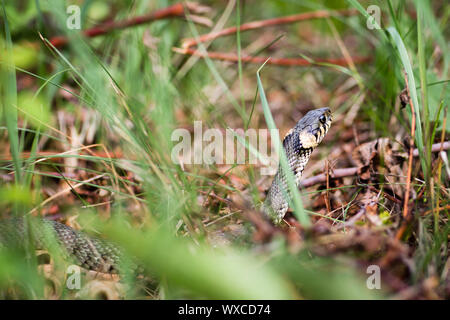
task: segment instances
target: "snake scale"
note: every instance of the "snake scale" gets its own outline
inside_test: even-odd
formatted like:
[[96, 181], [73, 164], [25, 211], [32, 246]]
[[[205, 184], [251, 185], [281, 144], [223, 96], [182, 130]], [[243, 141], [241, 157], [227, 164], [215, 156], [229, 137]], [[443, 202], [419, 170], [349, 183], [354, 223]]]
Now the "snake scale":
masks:
[[[40, 220], [30, 232], [36, 248], [45, 247], [48, 240], [47, 234], [49, 233], [56, 238], [68, 258], [77, 264], [89, 270], [107, 273], [117, 273], [123, 257], [122, 250], [117, 246], [107, 241], [93, 237], [83, 232], [77, 231], [59, 222], [47, 220]], [[283, 145], [288, 161], [289, 166], [294, 174], [296, 186], [298, 186], [303, 171], [314, 149], [323, 139], [331, 125], [332, 115], [329, 108], [322, 108], [310, 111], [289, 131], [283, 140]], [[290, 196], [287, 185], [286, 177], [280, 165], [265, 199], [262, 210], [275, 223], [280, 223], [288, 209]], [[9, 218], [0, 220], [0, 249], [14, 245], [23, 246], [25, 234], [24, 220], [20, 218]]]

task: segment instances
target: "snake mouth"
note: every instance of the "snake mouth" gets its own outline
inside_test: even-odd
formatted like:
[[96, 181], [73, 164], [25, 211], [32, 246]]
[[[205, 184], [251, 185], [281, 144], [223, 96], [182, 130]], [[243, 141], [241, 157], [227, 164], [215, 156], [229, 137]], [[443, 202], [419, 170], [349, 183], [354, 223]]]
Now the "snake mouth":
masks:
[[327, 108], [320, 118], [319, 119], [318, 127], [313, 130], [313, 133], [316, 138], [317, 143], [320, 143], [324, 137], [327, 133], [330, 127], [331, 127], [332, 117], [331, 111]]
[[320, 143], [325, 136], [329, 129], [331, 125], [331, 121], [328, 121], [328, 122], [313, 130], [313, 134], [316, 140], [317, 144]]
[[[296, 127], [299, 132], [299, 138], [301, 143], [304, 148], [313, 148], [317, 146], [323, 139], [327, 133], [331, 125], [332, 120], [332, 116], [331, 112], [329, 108], [324, 108], [316, 110], [310, 111], [304, 118], [300, 120]], [[291, 129], [291, 132], [294, 132], [294, 129]]]
[[315, 139], [317, 144], [319, 144], [322, 140], [325, 134], [324, 133], [323, 134], [321, 129], [317, 129], [315, 133], [314, 134]]

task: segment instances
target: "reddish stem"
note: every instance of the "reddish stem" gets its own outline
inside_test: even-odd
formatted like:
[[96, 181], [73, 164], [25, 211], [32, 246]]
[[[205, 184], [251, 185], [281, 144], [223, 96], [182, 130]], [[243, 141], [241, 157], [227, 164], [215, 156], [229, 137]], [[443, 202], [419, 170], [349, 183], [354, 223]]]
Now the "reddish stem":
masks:
[[[148, 14], [132, 18], [128, 20], [116, 21], [108, 22], [103, 24], [83, 31], [83, 33], [85, 36], [90, 38], [106, 34], [112, 31], [126, 28], [150, 22], [157, 20], [178, 17], [184, 17], [184, 7], [182, 3], [178, 3], [168, 7], [152, 12]], [[66, 45], [68, 41], [67, 37], [61, 36], [57, 36], [50, 39], [51, 44], [56, 47], [60, 47]]]
[[[266, 62], [269, 64], [283, 66], [306, 66], [323, 63], [335, 64], [336, 65], [344, 66], [348, 65], [346, 58], [319, 58], [312, 61], [306, 59], [300, 58], [272, 58]], [[194, 49], [187, 49], [173, 48], [173, 52], [174, 51], [181, 54], [193, 55], [205, 58], [206, 57], [211, 59], [218, 60], [233, 62], [239, 62], [239, 57], [235, 54], [231, 53], [215, 52], [207, 52], [206, 54]], [[269, 58], [267, 57], [241, 56], [240, 59], [242, 62], [249, 63], [261, 64], [265, 62]], [[370, 61], [371, 57], [352, 57], [354, 63], [362, 63]]]
[[411, 219], [410, 213], [408, 209], [411, 180], [412, 170], [412, 164], [414, 152], [414, 144], [416, 121], [415, 112], [410, 93], [407, 75], [405, 71], [404, 75], [406, 86], [407, 91], [409, 99], [409, 103], [411, 110], [412, 121], [411, 122], [411, 131], [409, 151], [408, 168], [407, 172], [406, 189], [404, 198], [403, 215], [404, 220], [396, 235], [396, 239], [401, 239], [402, 236], [407, 227], [407, 225]]
[[[339, 10], [332, 12], [324, 10], [309, 12], [288, 16], [264, 20], [259, 21], [255, 21], [243, 24], [239, 28], [240, 32], [257, 29], [260, 28], [270, 26], [286, 24], [313, 19], [326, 18], [334, 16], [349, 16], [357, 14], [357, 10], [353, 9], [346, 9], [344, 10]], [[237, 27], [230, 27], [217, 32], [206, 34], [199, 37], [195, 39], [195, 38], [186, 39], [183, 43], [183, 48], [188, 49], [193, 46], [198, 44], [224, 36], [233, 34], [237, 32]]]

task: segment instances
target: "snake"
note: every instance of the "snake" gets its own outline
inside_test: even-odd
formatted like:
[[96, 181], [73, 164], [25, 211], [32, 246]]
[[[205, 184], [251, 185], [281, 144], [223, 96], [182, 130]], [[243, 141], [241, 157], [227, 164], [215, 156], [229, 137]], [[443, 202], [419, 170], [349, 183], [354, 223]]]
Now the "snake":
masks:
[[[289, 169], [293, 172], [295, 185], [298, 187], [305, 167], [308, 162], [313, 151], [321, 142], [330, 128], [332, 121], [332, 114], [329, 108], [327, 107], [309, 111], [304, 117], [300, 119], [294, 127], [288, 131], [283, 140], [283, 147], [288, 163]], [[276, 174], [267, 193], [267, 195], [262, 207], [262, 211], [276, 224], [280, 223], [284, 217], [289, 207], [289, 202], [292, 196], [288, 186], [286, 174], [280, 164]]]
[[[124, 260], [124, 252], [119, 245], [74, 229], [62, 223], [46, 219], [39, 219], [26, 224], [23, 217], [14, 217], [0, 220], [0, 250], [7, 248], [24, 246], [26, 235], [31, 235], [32, 244], [36, 248], [44, 248], [50, 245], [55, 238], [67, 259], [88, 270], [105, 273], [118, 273]], [[309, 111], [284, 137], [282, 145], [287, 157], [289, 169], [293, 172], [296, 186], [298, 187], [304, 169], [313, 151], [322, 141], [331, 125], [332, 117], [331, 110], [327, 107]], [[287, 212], [291, 198], [291, 194], [288, 187], [286, 174], [280, 164], [263, 203], [261, 211], [275, 224], [279, 224]]]

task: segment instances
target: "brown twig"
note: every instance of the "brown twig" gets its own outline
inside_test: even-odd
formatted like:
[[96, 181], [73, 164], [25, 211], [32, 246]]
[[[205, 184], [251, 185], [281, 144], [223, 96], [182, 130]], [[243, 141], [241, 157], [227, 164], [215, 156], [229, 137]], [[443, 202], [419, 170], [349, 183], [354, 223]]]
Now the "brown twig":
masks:
[[377, 193], [381, 192], [385, 198], [389, 199], [390, 200], [399, 204], [402, 204], [403, 202], [401, 200], [394, 197], [385, 192], [386, 191], [379, 190], [373, 186], [372, 185], [368, 185], [369, 189]]
[[[191, 48], [201, 43], [211, 41], [218, 38], [236, 33], [238, 29], [237, 27], [230, 27], [217, 32], [208, 33], [195, 38], [191, 38], [183, 40], [182, 48], [173, 48], [173, 51], [181, 54], [213, 59], [232, 62], [239, 62], [261, 64], [267, 62], [268, 64], [284, 66], [306, 66], [323, 63], [333, 64], [347, 67], [349, 59], [342, 58], [332, 59], [320, 59], [284, 58], [272, 58], [268, 61], [268, 57], [257, 57], [246, 55], [240, 57], [233, 53], [199, 51]], [[248, 31], [270, 26], [288, 24], [296, 22], [314, 19], [327, 18], [334, 16], [350, 16], [359, 13], [354, 9], [347, 9], [343, 10], [331, 11], [321, 10], [312, 12], [308, 12], [294, 15], [246, 23], [241, 25], [239, 29], [240, 32]], [[362, 63], [370, 61], [371, 57], [351, 57], [354, 63]]]
[[[356, 175], [358, 171], [358, 167], [351, 167], [347, 168], [344, 168], [336, 169], [335, 168], [330, 176], [332, 178], [340, 178], [350, 176], [354, 176]], [[327, 176], [326, 174], [320, 174], [315, 176], [304, 179], [300, 184], [300, 187], [304, 188], [308, 188], [309, 187], [317, 184], [326, 182]]]
[[[358, 13], [356, 9], [344, 9], [346, 10], [328, 11], [324, 10], [309, 12], [288, 16], [283, 17], [251, 22], [243, 24], [239, 27], [240, 32], [258, 29], [259, 28], [278, 25], [287, 24], [301, 21], [315, 19], [332, 17], [333, 16], [348, 16], [355, 15]], [[217, 32], [202, 35], [197, 38], [192, 38], [184, 40], [182, 45], [183, 49], [187, 49], [198, 44], [224, 36], [233, 34], [237, 32], [237, 27], [230, 27]]]
[[[215, 194], [210, 192], [202, 191], [200, 191], [198, 192], [208, 197], [214, 198], [223, 203], [228, 205], [232, 202], [230, 200], [226, 199]], [[207, 205], [205, 203], [207, 199], [205, 199], [205, 201], [203, 205]]]
[[[273, 235], [280, 233], [279, 229], [274, 226], [264, 214], [260, 211], [253, 208], [244, 198], [240, 197], [234, 200], [221, 198], [216, 196], [212, 196], [222, 202], [228, 206], [232, 209], [239, 211], [243, 214], [243, 216], [255, 226], [256, 230], [254, 234], [254, 240], [258, 242], [263, 242], [273, 237]], [[205, 194], [207, 192], [201, 192]]]
[[[436, 143], [432, 145], [431, 150], [432, 153], [450, 149], [450, 141], [444, 141], [442, 142]], [[413, 152], [413, 156], [415, 157], [419, 156], [419, 151], [418, 149], [414, 149]]]
[[[272, 58], [267, 61], [267, 57], [241, 56], [240, 58], [241, 62], [248, 63], [263, 64], [266, 60], [267, 64], [283, 66], [306, 66], [323, 63], [333, 64], [343, 66], [347, 66], [347, 60], [344, 58], [319, 58], [312, 61], [307, 59], [299, 58]], [[174, 47], [173, 51], [181, 54], [198, 56], [203, 58], [207, 57], [211, 59], [233, 62], [239, 62], [239, 56], [233, 53], [215, 52], [207, 52], [205, 53], [198, 50], [183, 48], [178, 48]], [[362, 63], [370, 61], [372, 57], [352, 57], [354, 63]]]
[[[127, 20], [108, 22], [83, 31], [83, 35], [90, 38], [106, 34], [112, 31], [126, 28], [163, 19], [176, 18], [180, 18], [185, 16], [184, 5], [183, 3], [178, 3], [162, 9], [157, 10], [148, 14], [131, 18]], [[208, 8], [192, 2], [187, 2], [186, 7], [190, 12], [197, 13], [204, 13]], [[60, 47], [66, 45], [68, 41], [68, 38], [61, 36], [57, 36], [50, 39], [51, 44], [56, 47]], [[195, 22], [203, 21], [203, 25], [207, 20], [197, 20], [199, 21], [193, 20]]]
[[400, 239], [407, 227], [408, 222], [412, 218], [408, 210], [409, 200], [409, 196], [411, 183], [412, 167], [414, 148], [415, 130], [416, 124], [416, 120], [414, 106], [411, 97], [409, 87], [408, 80], [406, 72], [404, 72], [405, 83], [409, 99], [409, 103], [411, 110], [412, 121], [411, 122], [411, 134], [409, 144], [409, 154], [407, 174], [406, 183], [406, 189], [404, 197], [403, 216], [404, 220], [396, 235], [396, 239]]
[[[334, 169], [330, 177], [333, 178], [341, 178], [349, 176], [353, 176], [357, 175], [359, 167], [349, 167], [347, 168]], [[305, 188], [321, 183], [325, 183], [327, 178], [325, 174], [320, 174], [306, 179], [305, 179], [300, 183], [300, 187]], [[438, 152], [442, 149], [443, 150], [450, 150], [450, 141], [444, 141], [446, 142], [433, 144], [431, 151], [434, 152]], [[413, 149], [413, 157], [417, 157], [419, 154], [418, 149]]]
[[434, 211], [435, 213], [439, 213], [440, 211], [449, 210], [450, 210], [450, 205], [447, 205], [443, 207], [438, 207], [434, 209], [429, 210], [423, 213], [423, 216], [425, 216], [433, 212]]

